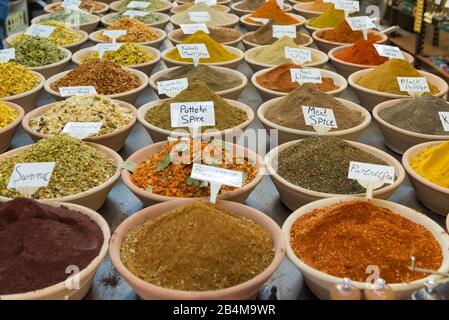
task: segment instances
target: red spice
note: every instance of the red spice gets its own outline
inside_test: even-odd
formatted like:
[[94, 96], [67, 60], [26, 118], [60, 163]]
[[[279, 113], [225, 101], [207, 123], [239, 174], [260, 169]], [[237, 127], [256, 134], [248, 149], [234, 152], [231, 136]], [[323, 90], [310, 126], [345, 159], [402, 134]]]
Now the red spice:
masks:
[[373, 44], [375, 43], [371, 40], [367, 40], [361, 39], [356, 42], [353, 46], [349, 47], [338, 54], [336, 57], [337, 58], [344, 61], [356, 64], [366, 65], [373, 66], [377, 66], [387, 61], [388, 58], [379, 55]]

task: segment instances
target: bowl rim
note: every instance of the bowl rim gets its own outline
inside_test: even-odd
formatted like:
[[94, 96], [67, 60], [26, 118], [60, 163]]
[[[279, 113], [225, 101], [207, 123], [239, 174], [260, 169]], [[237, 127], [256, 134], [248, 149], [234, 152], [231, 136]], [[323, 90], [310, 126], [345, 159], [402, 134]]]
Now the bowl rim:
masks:
[[0, 99], [0, 100], [4, 102], [18, 112], [18, 114], [17, 118], [13, 120], [13, 121], [4, 127], [2, 128], [0, 128], [0, 136], [5, 133], [16, 127], [21, 123], [24, 116], [25, 116], [25, 112], [23, 108], [19, 105], [13, 102], [9, 101], [4, 101]]
[[[363, 202], [363, 198], [351, 196], [336, 197], [318, 200], [305, 205], [297, 209], [287, 218], [282, 227], [287, 249], [287, 255], [290, 261], [300, 270], [305, 270], [306, 273], [323, 281], [335, 283], [340, 282], [342, 278], [330, 275], [314, 268], [305, 263], [298, 257], [294, 253], [290, 243], [290, 234], [291, 226], [302, 216], [312, 211], [316, 208], [321, 208], [338, 203], [358, 200]], [[449, 270], [449, 254], [445, 251], [449, 246], [449, 236], [446, 231], [429, 217], [413, 209], [397, 203], [385, 200], [377, 199], [373, 199], [373, 204], [383, 207], [389, 208], [388, 205], [395, 207], [394, 212], [411, 221], [422, 226], [433, 235], [435, 240], [439, 243], [442, 253], [443, 259], [439, 270]], [[414, 285], [422, 285], [429, 276], [409, 282], [388, 284], [395, 290], [404, 290], [409, 288]], [[360, 289], [368, 289], [368, 284], [354, 281], [353, 284]], [[423, 225], [424, 222], [431, 225], [436, 230], [430, 230], [430, 228]], [[438, 233], [438, 238], [435, 234]]]
[[[319, 37], [320, 34], [325, 31], [332, 30], [335, 28], [325, 28], [321, 29], [318, 29], [311, 33], [313, 34], [311, 35], [314, 40], [315, 41], [333, 45], [340, 46], [349, 45], [349, 46], [353, 44], [354, 43], [345, 43], [326, 40]], [[373, 34], [381, 36], [381, 40], [375, 41], [376, 44], [380, 44], [385, 43], [388, 41], [388, 36], [378, 30], [370, 29], [369, 31], [368, 29], [368, 34]]]
[[[319, 15], [323, 13], [325, 11], [315, 11], [304, 9], [310, 6], [315, 2], [313, 1], [310, 2], [303, 2], [295, 3], [293, 6], [293, 10], [295, 10], [299, 12], [303, 12], [311, 14], [317, 14]], [[307, 4], [307, 7], [306, 6]]]
[[26, 91], [22, 93], [10, 96], [2, 97], [0, 99], [3, 100], [10, 102], [9, 101], [13, 102], [14, 100], [28, 96], [37, 92], [41, 90], [44, 86], [46, 80], [44, 76], [37, 72], [32, 70], [30, 70], [31, 73], [37, 76], [40, 81], [39, 84], [30, 90]]
[[[160, 25], [168, 23], [168, 22], [170, 18], [167, 14], [160, 12], [151, 11], [150, 13], [154, 14], [155, 15], [163, 16], [163, 18], [161, 21], [150, 23], [143, 23], [150, 27], [156, 28], [155, 25]], [[119, 12], [111, 12], [101, 17], [100, 21], [103, 25], [107, 27], [109, 25], [113, 23], [111, 22], [106, 21], [108, 20], [112, 17], [117, 15], [121, 13]]]
[[[132, 43], [141, 45], [146, 46], [157, 43], [157, 42], [164, 41], [167, 36], [167, 33], [163, 30], [158, 28], [152, 27], [149, 28], [154, 32], [158, 32], [157, 33], [162, 36], [157, 39], [149, 41], [143, 42], [132, 42]], [[108, 41], [104, 41], [97, 38], [97, 35], [108, 29], [104, 28], [103, 28], [98, 30], [97, 30], [89, 34], [88, 39], [95, 43], [109, 43]]]
[[[83, 12], [87, 15], [90, 15], [93, 19], [92, 21], [84, 23], [81, 23], [76, 25], [70, 26], [73, 30], [74, 27], [81, 27], [88, 26], [100, 23], [100, 17], [94, 14], [86, 12]], [[52, 14], [50, 13], [48, 14], [44, 14], [36, 17], [31, 20], [31, 24], [37, 24], [50, 15]]]
[[[230, 41], [224, 42], [218, 42], [222, 45], [228, 45], [235, 44], [239, 43], [242, 39], [243, 38], [243, 34], [236, 30], [232, 28], [226, 27], [208, 27], [209, 31], [213, 30], [227, 32], [232, 33], [237, 36], [237, 38]], [[182, 41], [175, 39], [175, 35], [176, 36], [183, 32], [182, 31], [181, 29], [174, 29], [167, 34], [167, 38], [173, 43], [178, 44], [182, 44]], [[227, 30], [222, 30], [225, 29]]]
[[[223, 47], [232, 53], [236, 54], [238, 57], [234, 59], [226, 61], [220, 62], [208, 62], [210, 63], [205, 62], [201, 62], [199, 63], [205, 65], [210, 66], [224, 66], [232, 64], [241, 62], [244, 58], [245, 55], [243, 51], [238, 48], [226, 45], [222, 45]], [[179, 66], [188, 65], [192, 64], [192, 62], [188, 62], [178, 61], [167, 57], [166, 55], [170, 52], [174, 50], [176, 50], [176, 46], [174, 47], [168, 48], [161, 52], [162, 59], [171, 63]]]
[[[85, 278], [95, 271], [108, 253], [109, 243], [111, 236], [111, 234], [109, 226], [105, 219], [97, 212], [89, 208], [79, 205], [61, 201], [56, 201], [52, 202], [43, 202], [43, 204], [55, 207], [59, 207], [63, 206], [73, 211], [76, 211], [87, 216], [96, 223], [96, 224], [100, 229], [103, 235], [103, 243], [97, 256], [83, 269], [79, 273], [80, 280], [81, 279]], [[51, 295], [57, 293], [57, 292], [66, 288], [65, 281], [62, 281], [50, 286], [38, 290], [6, 295], [0, 295], [0, 298], [6, 300], [12, 300], [35, 299], [38, 297]], [[11, 199], [7, 198], [8, 202]]]
[[[248, 36], [253, 34], [257, 31], [250, 31], [245, 33], [244, 33], [241, 41], [245, 44], [255, 47], [259, 47], [264, 45], [257, 44], [247, 40]], [[300, 33], [304, 36], [308, 38], [308, 42], [304, 44], [300, 45], [297, 45], [301, 48], [304, 47], [308, 47], [313, 43], [313, 39], [311, 36], [300, 31], [297, 31], [297, 34]]]
[[[166, 6], [162, 8], [151, 10], [148, 11], [155, 12], [165, 12], [171, 9], [173, 5], [173, 3], [167, 0], [159, 0], [166, 4]], [[119, 12], [124, 10], [119, 10], [118, 6], [123, 3], [124, 0], [115, 0], [109, 4], [110, 9], [114, 11], [115, 12]]]
[[[235, 25], [239, 22], [238, 16], [232, 13], [228, 12], [219, 12], [228, 17], [230, 21], [226, 23], [220, 24], [219, 25], [209, 26], [208, 23], [212, 22], [212, 20], [205, 23], [209, 29], [209, 27], [229, 27]], [[174, 28], [179, 27], [181, 23], [177, 21], [180, 16], [181, 15], [186, 13], [188, 11], [185, 11], [180, 13], [174, 14], [169, 18], [170, 22], [176, 27]]]
[[[291, 24], [289, 25], [293, 26], [300, 27], [306, 24], [306, 18], [298, 14], [294, 13], [286, 12], [287, 15], [289, 15], [299, 21], [297, 22], [299, 23]], [[240, 17], [239, 20], [243, 25], [255, 26], [259, 27], [264, 25], [261, 24], [256, 24], [245, 21], [245, 19], [249, 17], [251, 14], [251, 12]]]
[[[315, 197], [324, 198], [332, 198], [342, 196], [356, 196], [361, 197], [365, 195], [365, 193], [350, 194], [334, 194], [310, 190], [300, 186], [298, 186], [288, 181], [279, 175], [272, 165], [272, 160], [278, 153], [291, 145], [293, 145], [305, 139], [298, 139], [287, 142], [275, 147], [265, 156], [264, 161], [268, 172], [272, 178], [277, 180], [285, 186], [292, 190]], [[361, 150], [375, 156], [389, 164], [389, 165], [394, 167], [396, 177], [395, 181], [391, 184], [386, 185], [374, 190], [372, 195], [376, 196], [380, 193], [388, 192], [396, 189], [401, 185], [405, 178], [405, 171], [400, 162], [386, 152], [372, 146], [355, 141], [345, 140], [344, 141]]]
[[[80, 40], [69, 44], [63, 45], [59, 45], [57, 46], [62, 47], [68, 49], [84, 44], [88, 39], [89, 41], [89, 35], [86, 31], [79, 29], [71, 29], [74, 31], [82, 35], [83, 37], [84, 38]], [[25, 32], [19, 32], [8, 36], [5, 40], [5, 42], [10, 46], [12, 46], [12, 43], [15, 38], [20, 35], [24, 33]]]
[[[238, 5], [244, 2], [245, 1], [236, 1], [238, 2], [233, 2], [230, 6], [231, 9], [238, 12], [248, 14], [250, 14], [256, 11], [257, 10], [248, 10], [237, 8], [237, 4]], [[292, 10], [293, 10], [293, 6], [287, 2], [284, 2], [284, 6], [283, 11], [287, 13], [288, 12]]]
[[[109, 9], [109, 5], [106, 3], [98, 1], [94, 1], [97, 3], [95, 4], [100, 4], [103, 8], [99, 10], [95, 10], [91, 12], [87, 12], [89, 13], [96, 14], [102, 14], [108, 11]], [[61, 1], [55, 1], [57, 2], [48, 3], [44, 8], [44, 12], [53, 13], [52, 8], [53, 7], [57, 4], [59, 4], [63, 2]]]
[[61, 46], [57, 46], [57, 48], [65, 53], [65, 57], [59, 61], [51, 64], [33, 67], [27, 67], [31, 70], [39, 72], [40, 71], [44, 71], [61, 65], [66, 64], [71, 61], [72, 55], [72, 54], [70, 50]]

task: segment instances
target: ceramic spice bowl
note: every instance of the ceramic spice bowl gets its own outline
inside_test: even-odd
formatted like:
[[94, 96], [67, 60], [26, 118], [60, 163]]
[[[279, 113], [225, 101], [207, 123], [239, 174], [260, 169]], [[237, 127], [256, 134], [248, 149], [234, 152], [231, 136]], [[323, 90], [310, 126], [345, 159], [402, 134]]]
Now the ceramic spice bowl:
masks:
[[15, 109], [18, 113], [18, 114], [17, 118], [6, 126], [2, 128], [0, 128], [0, 154], [7, 150], [11, 144], [11, 143], [16, 132], [20, 125], [25, 114], [25, 112], [23, 108], [16, 104], [11, 102], [6, 102], [8, 105]]

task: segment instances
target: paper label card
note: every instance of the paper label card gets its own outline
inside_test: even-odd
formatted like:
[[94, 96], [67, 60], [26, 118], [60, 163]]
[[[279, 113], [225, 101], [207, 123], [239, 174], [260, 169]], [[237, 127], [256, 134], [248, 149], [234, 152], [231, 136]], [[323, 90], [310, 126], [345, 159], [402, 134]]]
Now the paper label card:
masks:
[[273, 36], [275, 38], [282, 38], [280, 37], [286, 36], [292, 38], [296, 38], [297, 36], [296, 27], [291, 25], [274, 25], [272, 26]]
[[206, 11], [200, 11], [196, 12], [188, 12], [189, 17], [192, 22], [208, 22], [211, 20], [208, 12]]
[[14, 60], [15, 58], [15, 48], [10, 48], [6, 49], [0, 50], [0, 63], [3, 62], [7, 62], [10, 60]]
[[94, 86], [74, 86], [70, 87], [60, 87], [59, 89], [59, 93], [60, 93], [62, 97], [66, 97], [83, 95], [90, 94], [97, 94], [96, 90]]
[[208, 5], [209, 6], [213, 6], [217, 4], [217, 0], [195, 0], [195, 4], [204, 3]]
[[449, 112], [439, 112], [439, 116], [443, 126], [444, 131], [445, 131], [449, 132]]
[[124, 12], [123, 15], [128, 16], [132, 18], [133, 17], [141, 17], [145, 16], [149, 14], [150, 13], [146, 11], [132, 10], [128, 10]]
[[339, 10], [343, 10], [349, 13], [354, 12], [359, 12], [360, 10], [360, 6], [358, 1], [340, 0], [336, 0], [335, 3], [335, 9]]
[[79, 9], [79, 8], [81, 4], [81, 0], [64, 0], [62, 4], [63, 7], [67, 9]]
[[170, 104], [171, 114], [171, 123], [172, 127], [190, 127], [211, 126], [215, 126], [215, 120], [214, 105], [213, 101], [203, 101], [201, 102], [192, 102], [172, 103]]
[[132, 1], [128, 3], [127, 7], [130, 8], [147, 8], [150, 4], [150, 2], [140, 1]]
[[114, 42], [120, 37], [127, 34], [127, 30], [104, 30], [103, 33], [103, 35], [108, 37], [112, 39], [113, 43]]
[[100, 130], [102, 126], [102, 122], [67, 122], [62, 131], [62, 133], [66, 133], [73, 137], [81, 140], [86, 138], [93, 134], [97, 134]]
[[218, 167], [205, 165], [194, 163], [192, 168], [191, 177], [198, 180], [204, 181], [215, 182], [224, 185], [235, 187], [242, 187], [243, 183], [243, 173], [239, 171], [225, 169]]
[[302, 106], [302, 109], [306, 125], [313, 126], [329, 128], [338, 128], [336, 120], [334, 114], [333, 110], [328, 108], [323, 108], [311, 106]]
[[172, 97], [188, 87], [188, 79], [186, 78], [182, 78], [178, 79], [165, 81], [158, 81], [157, 84], [158, 90], [158, 94], [164, 94], [170, 97]]
[[284, 50], [286, 59], [290, 59], [295, 62], [299, 62], [299, 64], [303, 64], [305, 62], [312, 61], [312, 55], [310, 50], [298, 48], [289, 47], [285, 47]]
[[47, 38], [52, 34], [55, 29], [55, 27], [51, 26], [40, 25], [36, 24], [32, 24], [27, 30], [25, 33], [25, 35], [33, 36], [37, 36], [43, 38]]
[[250, 19], [255, 21], [258, 22], [259, 22], [264, 25], [268, 23], [269, 21], [269, 19], [263, 18], [250, 17]]
[[404, 57], [400, 49], [401, 48], [399, 48], [395, 46], [384, 45], [378, 44], [374, 44], [374, 46], [379, 55], [385, 57], [391, 58], [404, 59]]
[[210, 57], [206, 45], [202, 43], [197, 43], [199, 44], [179, 44], [176, 46], [180, 54], [181, 58], [191, 58], [189, 59], [198, 58], [208, 58]]
[[202, 31], [208, 34], [210, 33], [208, 28], [207, 28], [206, 24], [181, 24], [180, 27], [183, 33], [186, 34], [193, 34], [197, 32], [198, 31]]
[[315, 69], [304, 69], [292, 68], [291, 70], [290, 68], [291, 78], [292, 82], [307, 83], [322, 83], [321, 73], [319, 70]]
[[376, 27], [370, 17], [366, 16], [358, 16], [356, 17], [347, 17], [346, 20], [353, 31], [357, 31], [373, 29]]
[[52, 175], [56, 162], [36, 162], [34, 163], [18, 163], [15, 165], [7, 187], [8, 189], [17, 188], [40, 187], [46, 187], [48, 184]]
[[424, 77], [397, 77], [397, 80], [401, 91], [406, 92], [430, 92], [430, 89], [428, 85], [427, 79]]
[[376, 182], [380, 182], [388, 184], [394, 183], [395, 172], [394, 167], [374, 164], [351, 161], [349, 166], [348, 175], [348, 179], [371, 181]]
[[92, 50], [97, 51], [115, 51], [119, 49], [122, 45], [121, 43], [99, 43], [92, 48]]

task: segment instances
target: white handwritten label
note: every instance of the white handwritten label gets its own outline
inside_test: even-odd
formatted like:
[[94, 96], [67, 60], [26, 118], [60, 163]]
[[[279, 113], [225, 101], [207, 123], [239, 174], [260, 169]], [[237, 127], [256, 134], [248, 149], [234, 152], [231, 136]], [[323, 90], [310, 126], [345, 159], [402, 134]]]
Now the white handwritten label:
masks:
[[310, 50], [298, 48], [289, 47], [285, 47], [285, 58], [290, 59], [296, 63], [302, 64], [308, 61], [312, 61], [312, 55]]
[[0, 62], [7, 62], [10, 60], [14, 60], [15, 58], [15, 48], [10, 48], [6, 49], [0, 50]]
[[343, 10], [349, 13], [354, 12], [359, 12], [360, 10], [360, 6], [358, 1], [340, 0], [336, 0], [335, 3], [335, 9], [339, 10]]
[[210, 58], [209, 53], [205, 44], [203, 43], [199, 43], [197, 44], [179, 44], [176, 46], [178, 50], [181, 57], [182, 58], [191, 58], [189, 59], [198, 58]]
[[370, 181], [391, 184], [394, 182], [395, 172], [394, 167], [374, 164], [351, 161], [349, 166], [348, 175], [349, 179]]
[[7, 187], [9, 189], [25, 188], [29, 187], [33, 188], [46, 187], [50, 181], [56, 162], [36, 162], [34, 163], [18, 163], [15, 165]]
[[34, 24], [30, 26], [25, 33], [25, 35], [33, 36], [37, 36], [43, 38], [47, 38], [52, 34], [56, 27], [41, 25]]
[[384, 45], [378, 44], [374, 44], [374, 46], [379, 55], [385, 57], [391, 58], [404, 59], [404, 57], [401, 51], [398, 47], [394, 46]]
[[190, 102], [172, 103], [170, 104], [171, 114], [171, 127], [190, 127], [211, 126], [215, 125], [215, 120], [214, 105], [213, 101], [202, 101], [200, 102]]
[[64, 0], [62, 4], [62, 8], [63, 7], [67, 9], [79, 9], [79, 8], [81, 4], [81, 0]]
[[292, 68], [291, 70], [290, 68], [291, 78], [292, 83], [293, 82], [306, 83], [322, 83], [321, 73], [320, 70], [312, 69], [304, 69]]
[[94, 86], [74, 86], [70, 87], [60, 87], [59, 89], [59, 93], [60, 93], [62, 97], [66, 97], [83, 95], [90, 94], [97, 94], [96, 90]]
[[397, 80], [399, 85], [400, 91], [407, 92], [429, 92], [430, 90], [427, 81], [428, 80], [424, 77], [397, 77]]
[[291, 25], [274, 25], [272, 26], [273, 36], [275, 38], [282, 38], [280, 37], [286, 36], [292, 38], [296, 38], [297, 36], [296, 27]]
[[203, 181], [215, 182], [217, 183], [234, 187], [242, 187], [243, 183], [243, 173], [239, 171], [225, 169], [218, 167], [205, 165], [194, 163], [192, 169], [191, 176], [193, 179], [197, 179]]
[[249, 17], [250, 19], [260, 23], [264, 25], [268, 23], [269, 21], [269, 19], [263, 18]]
[[217, 0], [195, 0], [195, 4], [204, 3], [208, 5], [209, 6], [213, 6], [217, 4]]
[[202, 31], [208, 34], [210, 33], [208, 28], [207, 28], [206, 24], [181, 24], [180, 27], [183, 33], [186, 34], [193, 34], [197, 32], [198, 31]]
[[119, 49], [122, 45], [121, 43], [99, 43], [92, 48], [92, 50], [100, 52], [99, 53], [99, 58], [102, 59], [105, 52], [110, 51], [115, 51]]
[[439, 112], [439, 116], [443, 126], [444, 131], [449, 131], [449, 112]]
[[346, 20], [353, 31], [367, 30], [372, 29], [376, 27], [370, 17], [366, 16], [358, 16], [356, 17], [347, 17]]
[[182, 78], [178, 79], [165, 81], [161, 81], [157, 82], [158, 92], [160, 95], [164, 94], [170, 97], [172, 97], [176, 95], [180, 92], [188, 87], [188, 79], [186, 78]]
[[145, 16], [149, 14], [150, 13], [146, 11], [132, 10], [128, 10], [124, 12], [123, 15], [126, 16], [133, 18], [134, 17], [141, 17]]
[[323, 108], [311, 106], [302, 106], [302, 109], [306, 125], [313, 126], [329, 128], [338, 128], [336, 120], [332, 109], [327, 108]]
[[211, 20], [208, 12], [206, 11], [199, 11], [195, 12], [188, 12], [189, 17], [192, 22], [208, 22]]
[[112, 42], [114, 42], [120, 37], [127, 34], [127, 30], [104, 30], [103, 33], [103, 35], [108, 37], [112, 39]]
[[97, 134], [100, 130], [102, 126], [102, 122], [67, 122], [62, 131], [62, 133], [66, 133], [75, 138], [81, 140], [86, 138], [93, 134]]
[[147, 8], [150, 4], [150, 2], [138, 1], [132, 1], [128, 3], [127, 7], [130, 8]]

